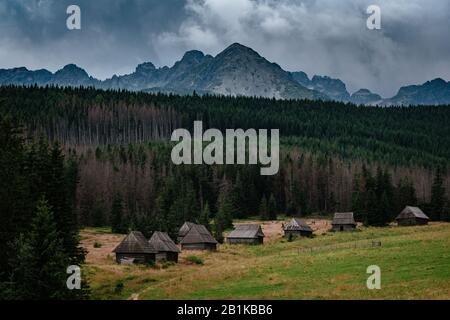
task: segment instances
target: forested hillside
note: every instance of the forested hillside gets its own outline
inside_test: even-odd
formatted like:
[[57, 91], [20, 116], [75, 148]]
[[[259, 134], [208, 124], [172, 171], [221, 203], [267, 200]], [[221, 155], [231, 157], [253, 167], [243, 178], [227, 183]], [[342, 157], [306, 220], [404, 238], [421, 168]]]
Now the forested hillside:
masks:
[[[447, 219], [449, 183], [447, 169], [450, 163], [450, 107], [401, 107], [383, 108], [361, 107], [341, 103], [301, 100], [280, 100], [244, 97], [184, 96], [74, 88], [0, 87], [0, 113], [12, 115], [21, 122], [28, 137], [42, 136], [61, 143], [66, 153], [77, 159], [79, 181], [76, 193], [76, 210], [80, 224], [96, 226], [112, 225], [114, 230], [123, 232], [130, 228], [139, 229], [148, 234], [157, 229], [173, 234], [183, 221], [191, 220], [213, 225], [216, 236], [220, 238], [222, 230], [230, 225], [231, 219], [258, 216], [264, 219], [274, 218], [277, 214], [304, 215], [315, 213], [325, 214], [335, 211], [355, 210], [360, 221], [379, 226], [390, 221], [404, 205], [421, 204], [434, 219]], [[205, 128], [280, 128], [282, 147], [279, 173], [271, 177], [261, 177], [257, 166], [208, 166], [194, 165], [176, 166], [171, 163], [169, 137], [175, 128], [192, 128], [194, 120], [203, 120]]]
[[449, 106], [372, 108], [339, 103], [303, 100], [281, 100], [241, 97], [189, 96], [137, 93], [122, 91], [104, 91], [95, 89], [0, 87], [0, 112], [12, 113], [25, 123], [29, 133], [42, 132], [52, 140], [57, 140], [66, 145], [126, 144], [168, 138], [174, 129], [180, 127], [191, 128], [195, 119], [203, 120], [205, 127], [214, 127], [222, 130], [228, 128], [278, 128], [286, 143], [325, 153], [332, 152], [344, 157], [358, 157], [364, 160], [381, 160], [396, 165], [410, 165], [417, 164], [425, 166], [447, 165], [450, 158], [450, 110]]

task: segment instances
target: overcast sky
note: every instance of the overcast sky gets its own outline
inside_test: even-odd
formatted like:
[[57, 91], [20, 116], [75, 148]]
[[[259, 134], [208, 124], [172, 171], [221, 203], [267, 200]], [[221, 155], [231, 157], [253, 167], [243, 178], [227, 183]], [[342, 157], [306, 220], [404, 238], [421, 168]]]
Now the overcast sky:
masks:
[[[450, 81], [450, 1], [444, 0], [164, 0], [0, 0], [0, 68], [23, 66], [33, 69], [45, 68], [54, 71], [69, 63], [74, 63], [86, 69], [88, 73], [100, 79], [132, 72], [140, 62], [151, 61], [157, 66], [172, 65], [188, 50], [197, 49], [214, 56], [234, 41], [251, 47], [270, 61], [276, 62], [286, 70], [307, 72], [310, 77], [315, 74], [337, 77], [343, 80], [351, 92], [361, 88], [368, 88], [386, 97], [394, 95], [401, 85], [422, 83], [438, 76]], [[66, 9], [69, 4], [80, 5], [82, 16], [82, 30], [69, 31], [66, 27]], [[382, 15], [382, 30], [368, 30], [366, 26], [366, 9], [371, 4], [380, 5]]]

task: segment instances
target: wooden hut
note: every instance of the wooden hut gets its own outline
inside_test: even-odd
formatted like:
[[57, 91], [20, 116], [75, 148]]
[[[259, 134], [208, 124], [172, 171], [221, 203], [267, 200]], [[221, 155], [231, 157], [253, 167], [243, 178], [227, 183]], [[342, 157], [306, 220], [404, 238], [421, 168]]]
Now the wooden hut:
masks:
[[286, 238], [293, 237], [312, 237], [313, 233], [313, 231], [309, 225], [305, 222], [302, 220], [298, 218], [292, 218], [288, 224], [284, 225], [284, 234]]
[[203, 225], [193, 224], [187, 234], [183, 238], [180, 243], [183, 250], [206, 250], [215, 251], [216, 249], [217, 242], [208, 230]]
[[191, 222], [185, 222], [181, 227], [179, 230], [177, 240], [178, 243], [181, 243], [182, 239], [185, 237], [192, 227], [195, 224]]
[[350, 231], [356, 229], [356, 221], [355, 223], [353, 212], [346, 212], [344, 213], [335, 213], [332, 223], [332, 231]]
[[263, 244], [264, 234], [260, 225], [254, 224], [239, 224], [241, 225], [236, 225], [234, 230], [228, 235], [226, 239], [227, 243], [232, 244], [255, 244], [253, 245]]
[[397, 216], [395, 220], [396, 220], [399, 226], [424, 225], [428, 224], [429, 218], [420, 208], [411, 206], [406, 206], [401, 213]]
[[167, 233], [157, 231], [153, 233], [153, 234], [149, 241], [148, 241], [151, 246], [155, 248], [157, 252], [156, 255], [156, 260], [157, 262], [165, 260], [170, 261], [178, 262], [178, 255], [181, 251], [177, 246], [172, 240]]
[[157, 250], [150, 244], [148, 242], [142, 233], [138, 231], [131, 231], [113, 251], [116, 255], [116, 261], [119, 263], [146, 263], [155, 262]]

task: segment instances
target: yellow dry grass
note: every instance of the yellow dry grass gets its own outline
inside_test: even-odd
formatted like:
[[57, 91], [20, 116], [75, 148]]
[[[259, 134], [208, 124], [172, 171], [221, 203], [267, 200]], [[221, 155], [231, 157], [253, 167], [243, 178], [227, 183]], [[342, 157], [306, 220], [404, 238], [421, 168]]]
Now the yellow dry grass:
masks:
[[[348, 299], [356, 298], [361, 299], [450, 299], [450, 224], [436, 223], [422, 227], [405, 227], [367, 228], [359, 227], [360, 231], [349, 233], [324, 233], [330, 228], [330, 221], [323, 219], [306, 220], [313, 228], [317, 237], [289, 242], [282, 238], [281, 221], [270, 221], [261, 223], [266, 236], [265, 246], [219, 245], [218, 252], [185, 251], [180, 254], [179, 264], [163, 268], [160, 264], [155, 267], [117, 265], [111, 252], [124, 236], [87, 229], [82, 231], [82, 244], [88, 251], [86, 268], [94, 298], [105, 299]], [[375, 292], [365, 288], [365, 268], [371, 263], [379, 263], [383, 271], [383, 288]], [[373, 238], [383, 242], [382, 248], [359, 248], [352, 245], [370, 243]], [[204, 261], [203, 265], [190, 264], [185, 258], [190, 255], [195, 255]], [[297, 248], [314, 248], [312, 252], [299, 252]], [[118, 283], [123, 283], [123, 290], [115, 289]], [[102, 243], [101, 248], [93, 248], [95, 242]]]

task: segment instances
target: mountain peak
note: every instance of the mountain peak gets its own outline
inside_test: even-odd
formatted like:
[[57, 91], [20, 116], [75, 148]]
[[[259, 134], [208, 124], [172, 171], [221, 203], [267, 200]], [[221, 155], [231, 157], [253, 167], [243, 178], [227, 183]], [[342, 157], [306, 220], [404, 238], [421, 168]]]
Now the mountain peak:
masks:
[[151, 72], [155, 70], [156, 69], [153, 63], [149, 62], [145, 62], [140, 64], [136, 67], [136, 73], [141, 73], [139, 74]]
[[223, 52], [222, 50], [222, 54], [226, 53], [227, 54], [249, 54], [259, 56], [259, 54], [251, 48], [236, 42], [227, 47]]
[[182, 61], [193, 62], [201, 62], [205, 56], [204, 53], [198, 50], [190, 50], [192, 51], [187, 51], [183, 56]]
[[360, 89], [357, 91], [353, 93], [353, 95], [364, 94], [370, 94], [372, 93], [369, 89], [363, 88], [361, 89]]
[[355, 92], [351, 95], [351, 102], [360, 105], [372, 105], [378, 103], [382, 101], [382, 97], [380, 95], [373, 93], [369, 90], [365, 88], [362, 88]]
[[75, 64], [66, 64], [62, 69], [58, 70], [55, 74], [76, 74], [76, 75], [89, 77], [89, 76], [85, 70], [79, 67]]
[[436, 105], [449, 104], [450, 100], [450, 83], [440, 78], [433, 79], [435, 80], [428, 81], [421, 85], [413, 85], [402, 87], [398, 91], [397, 95], [392, 98], [387, 100], [387, 105]]
[[75, 71], [76, 70], [83, 70], [83, 69], [79, 67], [75, 64], [71, 63], [73, 64], [69, 64], [65, 65], [62, 69], [59, 70]]
[[434, 85], [446, 85], [447, 83], [444, 79], [440, 78], [436, 78], [428, 82], [429, 84]]

